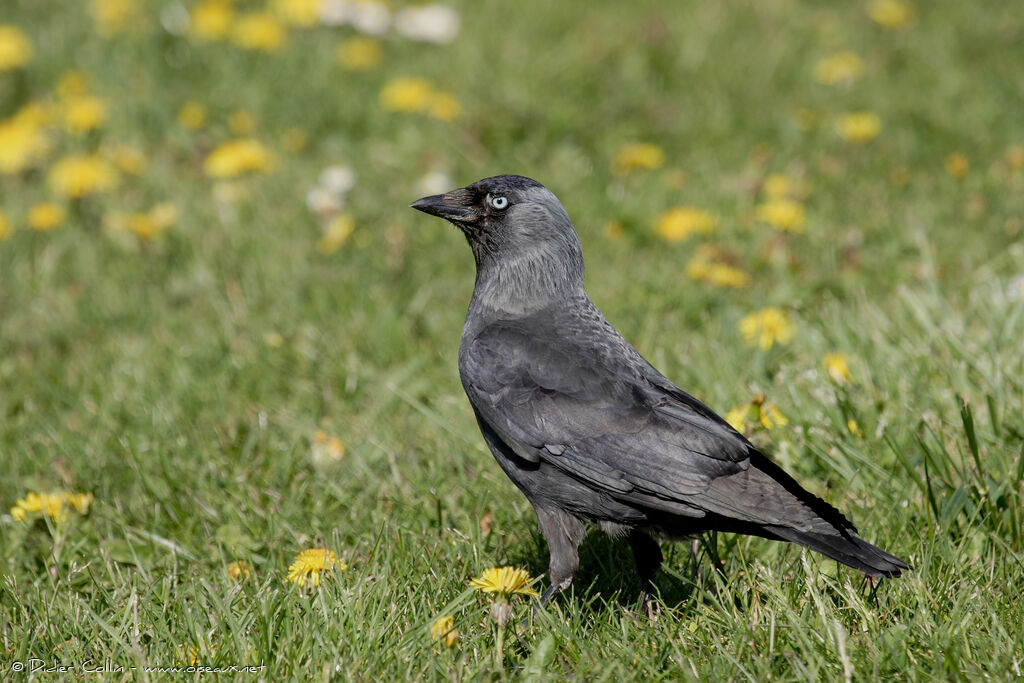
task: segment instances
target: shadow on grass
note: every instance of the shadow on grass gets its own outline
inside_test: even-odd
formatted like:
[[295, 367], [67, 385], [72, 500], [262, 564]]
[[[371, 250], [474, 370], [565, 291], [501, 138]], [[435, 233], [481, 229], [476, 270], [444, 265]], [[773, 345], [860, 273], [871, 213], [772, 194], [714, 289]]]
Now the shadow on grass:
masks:
[[[598, 529], [590, 528], [579, 550], [580, 560], [579, 569], [570, 588], [554, 600], [573, 601], [583, 612], [602, 613], [611, 605], [642, 611], [641, 586], [632, 553], [625, 538], [613, 539]], [[687, 550], [689, 541], [670, 542], [664, 541], [659, 543], [665, 558], [660, 572], [655, 580], [655, 599], [672, 611], [691, 601], [700, 584], [691, 554]], [[523, 543], [519, 548], [510, 548], [509, 560], [513, 565], [526, 567], [533, 576], [545, 575], [538, 590], [543, 592], [550, 583], [547, 576], [549, 556], [546, 541], [537, 529], [533, 529], [529, 535], [530, 543]]]

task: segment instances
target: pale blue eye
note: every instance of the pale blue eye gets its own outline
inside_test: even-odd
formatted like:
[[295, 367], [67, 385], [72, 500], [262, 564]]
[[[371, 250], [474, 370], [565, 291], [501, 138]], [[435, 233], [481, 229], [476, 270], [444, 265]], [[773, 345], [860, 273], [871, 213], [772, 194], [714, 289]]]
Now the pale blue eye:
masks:
[[488, 199], [489, 203], [494, 209], [499, 210], [503, 210], [508, 207], [509, 201], [506, 196], [499, 195], [497, 196], [493, 196]]

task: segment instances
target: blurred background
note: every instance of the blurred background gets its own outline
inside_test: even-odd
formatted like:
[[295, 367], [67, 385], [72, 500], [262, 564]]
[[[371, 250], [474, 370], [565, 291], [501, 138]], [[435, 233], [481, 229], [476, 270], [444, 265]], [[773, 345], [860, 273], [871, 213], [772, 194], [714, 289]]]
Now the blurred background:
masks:
[[[1024, 331], [1024, 17], [1017, 2], [814, 1], [503, 3], [490, 0], [430, 4], [369, 0], [4, 0], [0, 15], [0, 496], [6, 644], [8, 656], [57, 652], [159, 660], [189, 642], [208, 658], [225, 624], [167, 604], [158, 576], [167, 576], [192, 603], [209, 606], [229, 562], [245, 561], [262, 587], [279, 587], [289, 558], [304, 547], [330, 545], [352, 565], [346, 590], [383, 606], [368, 626], [335, 615], [319, 651], [292, 631], [220, 642], [221, 659], [263, 653], [285, 673], [333, 661], [330, 646], [367, 627], [387, 643], [431, 617], [483, 567], [508, 561], [542, 574], [546, 561], [530, 509], [485, 452], [457, 378], [456, 346], [474, 278], [471, 254], [457, 230], [406, 208], [415, 199], [501, 173], [528, 174], [558, 194], [578, 227], [589, 267], [588, 291], [614, 324], [661, 370], [728, 418], [810, 486], [871, 530], [866, 537], [921, 566], [960, 567], [957, 552], [1021, 552], [1022, 335]], [[924, 643], [890, 632], [888, 654], [853, 653], [895, 671], [914, 660], [927, 673], [932, 648], [955, 651], [964, 641], [947, 618], [944, 637]], [[586, 558], [581, 586], [595, 580], [604, 596], [634, 589], [614, 573], [627, 555], [608, 543]], [[138, 594], [154, 624], [145, 643], [129, 646], [96, 624], [120, 626], [125, 596]], [[725, 561], [747, 568], [755, 557], [782, 573], [797, 551], [746, 539]], [[364, 672], [426, 676], [411, 659], [350, 645]], [[963, 646], [967, 671], [1010, 670], [1012, 638], [999, 645]], [[74, 635], [32, 624], [74, 612], [81, 599], [99, 616]], [[720, 647], [713, 628], [672, 635], [683, 648], [663, 663]], [[564, 665], [581, 673], [617, 646], [612, 628]], [[698, 657], [693, 673], [737, 675], [727, 660]], [[464, 672], [485, 670], [490, 659], [466, 655]], [[766, 675], [788, 669], [774, 659], [753, 670]], [[287, 609], [264, 595], [255, 611]]]

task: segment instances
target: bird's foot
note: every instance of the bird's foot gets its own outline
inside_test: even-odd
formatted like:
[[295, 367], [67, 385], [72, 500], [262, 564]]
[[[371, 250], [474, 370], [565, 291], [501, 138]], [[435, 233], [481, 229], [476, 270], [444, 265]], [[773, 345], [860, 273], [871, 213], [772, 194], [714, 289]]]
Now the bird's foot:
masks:
[[647, 589], [641, 590], [641, 600], [640, 604], [642, 612], [646, 615], [648, 619], [652, 624], [656, 622], [661, 611], [660, 606], [655, 599], [652, 593]]
[[546, 604], [557, 594], [570, 584], [571, 579], [558, 583], [553, 583], [547, 588], [538, 601], [533, 604], [528, 615], [520, 625], [522, 629], [526, 630], [531, 629], [536, 618], [544, 609]]

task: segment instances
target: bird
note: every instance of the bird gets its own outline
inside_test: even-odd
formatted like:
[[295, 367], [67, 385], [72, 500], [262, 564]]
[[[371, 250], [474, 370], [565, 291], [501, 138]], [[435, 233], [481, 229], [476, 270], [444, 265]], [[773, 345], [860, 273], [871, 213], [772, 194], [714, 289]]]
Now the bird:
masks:
[[612, 537], [625, 537], [632, 551], [644, 601], [652, 599], [652, 587], [663, 560], [659, 540], [688, 538], [707, 531], [731, 532], [796, 543], [874, 577], [896, 577], [909, 568], [906, 562], [858, 537], [856, 527], [834, 507], [809, 492], [709, 407], [671, 382], [648, 361], [610, 324], [585, 292], [583, 250], [571, 219], [557, 197], [539, 182], [520, 175], [499, 175], [413, 202], [410, 207], [453, 223], [466, 237], [475, 259], [476, 279], [457, 355], [460, 377], [484, 439], [498, 464], [532, 504], [549, 551], [548, 586], [541, 597], [541, 606], [570, 585], [579, 567], [579, 547], [588, 528], [595, 525]]

